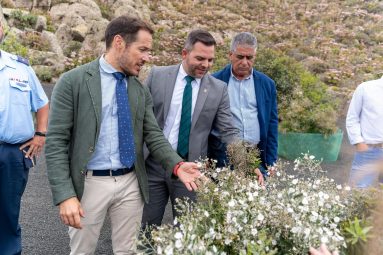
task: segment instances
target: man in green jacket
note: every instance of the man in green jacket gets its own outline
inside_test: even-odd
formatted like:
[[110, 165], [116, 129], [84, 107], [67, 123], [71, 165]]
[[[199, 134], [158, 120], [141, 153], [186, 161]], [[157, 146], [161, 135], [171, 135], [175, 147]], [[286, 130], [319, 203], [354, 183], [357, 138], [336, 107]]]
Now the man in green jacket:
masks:
[[51, 108], [46, 145], [46, 158], [48, 175], [53, 195], [54, 204], [59, 205], [61, 221], [69, 227], [71, 254], [93, 254], [97, 245], [97, 241], [107, 212], [111, 219], [113, 254], [129, 254], [134, 252], [134, 242], [141, 219], [144, 202], [148, 202], [148, 187], [143, 154], [144, 141], [151, 153], [170, 175], [176, 175], [190, 191], [197, 189], [195, 181], [200, 175], [196, 163], [183, 163], [181, 158], [175, 153], [158, 126], [153, 113], [151, 96], [147, 88], [141, 85], [136, 77], [144, 64], [150, 57], [153, 30], [143, 20], [126, 16], [121, 16], [111, 21], [105, 30], [106, 53], [96, 60], [63, 74], [54, 89], [51, 100]]

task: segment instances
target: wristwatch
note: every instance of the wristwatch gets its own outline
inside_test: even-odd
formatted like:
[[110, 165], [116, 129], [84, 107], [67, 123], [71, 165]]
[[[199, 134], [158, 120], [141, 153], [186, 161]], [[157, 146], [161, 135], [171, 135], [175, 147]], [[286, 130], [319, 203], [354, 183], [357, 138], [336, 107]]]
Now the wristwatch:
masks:
[[46, 133], [41, 132], [37, 131], [36, 130], [35, 135], [38, 136], [46, 137]]

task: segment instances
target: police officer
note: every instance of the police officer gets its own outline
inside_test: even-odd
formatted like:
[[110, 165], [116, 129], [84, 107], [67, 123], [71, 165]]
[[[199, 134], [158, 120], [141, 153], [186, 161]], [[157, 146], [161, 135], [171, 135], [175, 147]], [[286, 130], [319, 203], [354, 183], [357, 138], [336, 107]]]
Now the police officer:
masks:
[[[20, 57], [0, 50], [0, 254], [12, 255], [15, 254], [21, 254], [21, 232], [19, 224], [19, 217], [21, 197], [25, 189], [28, 177], [29, 168], [33, 166], [35, 157], [40, 153], [45, 142], [45, 135], [47, 128], [48, 110], [49, 112], [48, 100], [33, 70], [26, 59]], [[0, 44], [2, 41], [4, 34], [1, 18], [0, 19]], [[36, 112], [36, 129], [35, 131], [31, 111]]]

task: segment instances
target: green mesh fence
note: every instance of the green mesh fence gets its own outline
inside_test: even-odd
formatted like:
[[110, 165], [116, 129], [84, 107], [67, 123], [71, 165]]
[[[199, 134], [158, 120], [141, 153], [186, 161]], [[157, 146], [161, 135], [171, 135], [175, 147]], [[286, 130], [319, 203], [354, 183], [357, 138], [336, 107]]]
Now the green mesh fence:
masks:
[[313, 155], [318, 159], [322, 159], [325, 161], [336, 161], [341, 147], [343, 135], [343, 131], [339, 130], [339, 131], [332, 135], [325, 136], [321, 134], [309, 133], [278, 133], [278, 155], [281, 157], [293, 160], [303, 155], [300, 153], [310, 153], [308, 154]]

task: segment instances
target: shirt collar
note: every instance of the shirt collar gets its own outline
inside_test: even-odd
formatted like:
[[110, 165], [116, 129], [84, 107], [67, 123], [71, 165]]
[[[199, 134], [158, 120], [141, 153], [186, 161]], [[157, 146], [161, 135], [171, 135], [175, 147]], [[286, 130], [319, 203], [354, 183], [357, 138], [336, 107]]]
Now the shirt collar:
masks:
[[[248, 77], [247, 77], [244, 79], [242, 80], [246, 80], [251, 79], [252, 75], [253, 77], [253, 69], [252, 67], [251, 72]], [[239, 81], [241, 80], [237, 79], [237, 77], [233, 74], [233, 70], [231, 66], [231, 75], [235, 80]]]
[[[183, 81], [184, 79], [185, 81], [185, 77], [188, 76], [188, 75], [185, 70], [183, 66], [183, 64], [181, 64], [179, 70], [179, 74]], [[201, 78], [195, 78], [195, 80], [197, 83], [199, 85], [201, 81]]]
[[15, 69], [16, 67], [16, 66], [13, 59], [12, 59], [10, 54], [4, 51], [0, 50], [0, 69], [1, 69], [5, 66], [7, 66]]
[[105, 72], [106, 73], [112, 74], [119, 71], [116, 70], [116, 69], [105, 60], [104, 55], [102, 55], [99, 60], [99, 62], [101, 70]]

